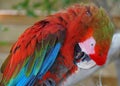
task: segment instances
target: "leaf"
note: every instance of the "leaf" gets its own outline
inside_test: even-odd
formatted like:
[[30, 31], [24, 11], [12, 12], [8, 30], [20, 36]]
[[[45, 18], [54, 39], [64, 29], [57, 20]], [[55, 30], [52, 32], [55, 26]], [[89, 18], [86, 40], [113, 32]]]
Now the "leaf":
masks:
[[34, 3], [33, 6], [33, 8], [39, 8], [41, 5], [41, 3]]
[[29, 6], [30, 0], [24, 0], [24, 1], [17, 4], [18, 5], [13, 6], [14, 9], [18, 9], [18, 10], [27, 8]]
[[27, 9], [26, 12], [27, 16], [33, 17], [37, 17], [37, 16], [33, 10], [29, 9]]

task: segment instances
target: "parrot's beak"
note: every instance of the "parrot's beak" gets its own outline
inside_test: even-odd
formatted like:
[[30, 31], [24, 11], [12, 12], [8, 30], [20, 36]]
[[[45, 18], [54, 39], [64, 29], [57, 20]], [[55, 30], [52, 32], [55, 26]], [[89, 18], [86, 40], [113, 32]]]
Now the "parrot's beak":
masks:
[[90, 59], [88, 55], [87, 57], [81, 58], [80, 62], [76, 62], [76, 64], [79, 68], [84, 69], [89, 69], [95, 66], [96, 64], [91, 58]]
[[94, 50], [95, 45], [96, 43], [93, 37], [90, 38], [81, 43], [79, 43], [75, 45], [75, 49], [73, 50], [75, 50], [75, 54], [74, 59], [75, 57], [74, 63], [79, 67], [77, 68], [85, 69], [89, 69], [95, 66], [96, 66], [96, 65], [95, 61], [91, 59], [89, 55], [95, 53]]

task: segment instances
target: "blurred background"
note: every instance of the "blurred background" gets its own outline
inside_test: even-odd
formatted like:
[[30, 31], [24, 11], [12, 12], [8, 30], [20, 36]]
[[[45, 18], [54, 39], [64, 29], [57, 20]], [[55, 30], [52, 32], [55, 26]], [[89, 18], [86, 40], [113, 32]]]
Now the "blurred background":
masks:
[[[28, 27], [32, 25], [36, 22], [42, 19], [46, 16], [50, 14], [52, 14], [58, 11], [76, 3], [81, 3], [79, 2], [86, 3], [94, 3], [99, 6], [101, 6], [106, 9], [107, 12], [111, 18], [115, 26], [115, 30], [116, 32], [120, 30], [120, 0], [0, 0], [0, 66], [5, 59], [9, 52], [12, 45], [17, 39], [22, 32]], [[96, 72], [89, 77], [79, 83], [76, 84], [76, 86], [118, 86], [118, 77], [115, 64], [115, 60], [114, 62], [112, 62], [108, 65], [101, 69]], [[0, 76], [2, 75], [1, 73]]]

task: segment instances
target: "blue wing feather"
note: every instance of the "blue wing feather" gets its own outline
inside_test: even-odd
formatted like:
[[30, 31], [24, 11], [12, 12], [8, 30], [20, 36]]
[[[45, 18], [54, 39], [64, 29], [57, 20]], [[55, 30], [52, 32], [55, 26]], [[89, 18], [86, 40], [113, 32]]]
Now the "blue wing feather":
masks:
[[[3, 82], [5, 81], [1, 82], [6, 86], [6, 85], [9, 86], [33, 86], [36, 79], [41, 79], [45, 74], [51, 67], [55, 61], [55, 59], [56, 59], [61, 47], [64, 40], [65, 35], [65, 31], [63, 27], [62, 26], [60, 27], [57, 25], [55, 25], [54, 29], [58, 29], [57, 32], [48, 34], [45, 39], [39, 40], [40, 41], [36, 43], [35, 49], [36, 48], [34, 52], [35, 55], [30, 55], [30, 57], [27, 57], [29, 58], [25, 60], [25, 64], [22, 64], [20, 70], [17, 71], [17, 68], [16, 71], [14, 71], [15, 76], [11, 76], [10, 80], [7, 82]], [[31, 67], [31, 69], [29, 72], [29, 68]], [[15, 64], [18, 66], [19, 66], [19, 64]], [[23, 61], [22, 63], [24, 63]], [[37, 46], [38, 45], [40, 46]]]
[[53, 46], [53, 50], [52, 48], [50, 52], [46, 57], [46, 59], [45, 59], [39, 72], [35, 78], [35, 76], [31, 78], [30, 82], [26, 85], [28, 86], [32, 86], [35, 82], [35, 81], [38, 77], [40, 80], [43, 76], [50, 68], [53, 64], [58, 54], [61, 47], [61, 43], [57, 43], [55, 46], [54, 48]]
[[[9, 83], [9, 86], [16, 86], [14, 85], [18, 86], [22, 86], [20, 85], [25, 86], [25, 85], [29, 86], [33, 86], [34, 83], [37, 78], [39, 78], [39, 79], [43, 77], [43, 76], [50, 68], [53, 64], [58, 54], [61, 47], [61, 43], [57, 43], [51, 50], [47, 56], [45, 58], [39, 71], [36, 77], [35, 74], [35, 67], [34, 69], [30, 75], [31, 76], [26, 76], [25, 71], [25, 70], [27, 66], [24, 66], [21, 70], [19, 74], [18, 73], [17, 77], [11, 80], [11, 83]], [[15, 83], [12, 83], [13, 82]]]
[[61, 47], [61, 43], [57, 43], [53, 50], [50, 52], [43, 63], [41, 68], [38, 74], [38, 78], [42, 78], [42, 77], [48, 70], [52, 65], [54, 62], [56, 58]]

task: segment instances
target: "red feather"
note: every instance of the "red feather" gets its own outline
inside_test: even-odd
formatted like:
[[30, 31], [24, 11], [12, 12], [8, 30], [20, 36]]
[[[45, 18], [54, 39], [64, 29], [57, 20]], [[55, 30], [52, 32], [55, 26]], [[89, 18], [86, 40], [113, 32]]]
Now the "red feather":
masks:
[[[23, 65], [24, 61], [29, 58], [30, 58], [30, 56], [34, 54], [36, 48], [36, 44], [40, 42], [48, 36], [50, 36], [47, 34], [54, 34], [58, 32], [60, 30], [64, 30], [67, 32], [62, 34], [65, 35], [65, 39], [61, 48], [58, 56], [54, 64], [50, 70], [43, 76], [42, 80], [40, 80], [40, 84], [43, 80], [50, 78], [54, 79], [56, 83], [58, 83], [63, 79], [64, 79], [69, 75], [73, 73], [77, 70], [77, 66], [74, 63], [74, 48], [76, 43], [82, 42], [89, 38], [89, 37], [94, 36], [94, 32], [97, 26], [96, 23], [100, 21], [100, 19], [96, 19], [96, 16], [99, 12], [98, 8], [92, 5], [91, 6], [83, 5], [76, 5], [72, 7], [63, 12], [57, 13], [53, 15], [49, 16], [45, 19], [36, 23], [31, 27], [26, 30], [19, 38], [12, 48], [10, 54], [10, 58], [8, 62], [5, 66], [3, 73], [3, 79], [7, 79], [6, 81], [10, 79], [14, 73], [16, 68], [17, 68], [18, 64]], [[96, 54], [92, 55], [90, 55], [95, 62], [100, 65], [105, 63], [106, 58], [110, 44], [110, 42], [106, 42], [108, 41], [104, 42], [107, 45], [105, 50], [103, 50], [104, 47], [105, 48], [106, 47], [102, 45], [104, 44], [99, 44], [98, 42], [95, 48]], [[99, 53], [102, 49], [104, 56]], [[101, 55], [102, 57], [102, 59], [101, 60]], [[21, 67], [20, 65], [20, 67], [19, 70]]]

